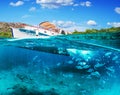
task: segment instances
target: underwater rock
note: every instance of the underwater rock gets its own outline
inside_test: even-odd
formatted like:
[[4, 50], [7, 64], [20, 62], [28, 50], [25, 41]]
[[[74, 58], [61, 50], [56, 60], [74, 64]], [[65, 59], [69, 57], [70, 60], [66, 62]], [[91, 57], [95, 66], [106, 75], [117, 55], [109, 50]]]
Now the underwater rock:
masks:
[[64, 81], [60, 81], [59, 84], [62, 85], [64, 84]]
[[27, 82], [32, 83], [33, 79], [31, 76], [29, 76], [22, 74], [16, 74], [16, 76], [19, 80], [23, 82]]
[[20, 79], [22, 81], [26, 80], [27, 79], [29, 78], [25, 75], [19, 74], [17, 74], [16, 77]]
[[10, 95], [59, 95], [55, 90], [53, 87], [52, 89], [43, 91], [39, 90], [35, 90], [35, 89], [31, 87], [32, 88], [27, 87], [27, 85], [19, 84], [14, 85], [11, 89], [12, 89], [14, 90], [10, 93], [8, 94]]

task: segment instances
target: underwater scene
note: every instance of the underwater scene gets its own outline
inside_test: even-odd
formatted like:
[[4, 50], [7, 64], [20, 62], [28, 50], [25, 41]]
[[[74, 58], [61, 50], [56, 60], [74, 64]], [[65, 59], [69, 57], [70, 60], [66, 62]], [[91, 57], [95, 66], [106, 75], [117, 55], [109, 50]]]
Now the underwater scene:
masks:
[[[59, 36], [46, 38], [16, 39], [0, 39], [0, 95], [119, 95], [120, 93], [120, 55], [119, 42], [117, 42], [117, 45], [113, 45], [114, 39], [113, 41], [109, 41], [109, 45], [105, 45], [96, 40], [92, 40], [88, 42], [84, 40], [83, 41], [79, 38], [77, 38], [77, 41], [73, 36], [73, 39], [70, 35], [68, 36]], [[108, 41], [105, 42], [108, 43]]]

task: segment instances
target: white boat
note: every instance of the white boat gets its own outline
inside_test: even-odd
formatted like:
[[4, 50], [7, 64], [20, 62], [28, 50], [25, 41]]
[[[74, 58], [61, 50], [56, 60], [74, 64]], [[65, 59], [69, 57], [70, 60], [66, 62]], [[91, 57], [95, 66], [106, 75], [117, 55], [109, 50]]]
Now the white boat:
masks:
[[48, 30], [37, 28], [38, 29], [34, 29], [20, 28], [12, 28], [12, 34], [13, 38], [48, 38], [50, 36], [61, 35], [61, 34], [53, 32]]
[[25, 25], [21, 28], [15, 28], [11, 27], [12, 29], [13, 38], [45, 38], [50, 36], [54, 36], [58, 35], [67, 34], [67, 32], [65, 32], [65, 31], [58, 28], [54, 25], [48, 22], [43, 22], [38, 25], [40, 26], [35, 26]]

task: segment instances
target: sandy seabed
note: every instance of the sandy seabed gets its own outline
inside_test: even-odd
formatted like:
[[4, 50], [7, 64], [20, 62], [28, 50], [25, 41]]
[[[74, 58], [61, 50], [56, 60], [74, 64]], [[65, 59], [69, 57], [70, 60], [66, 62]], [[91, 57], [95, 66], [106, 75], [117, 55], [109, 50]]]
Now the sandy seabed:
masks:
[[120, 91], [120, 88], [119, 81], [115, 80], [114, 82], [113, 79], [106, 79], [106, 80], [98, 78], [92, 78], [87, 75], [85, 75], [77, 73], [67, 73], [59, 72], [52, 70], [48, 69], [50, 68], [46, 68], [39, 70], [33, 70], [32, 68], [19, 66], [20, 67], [13, 68], [10, 70], [1, 71], [0, 74], [0, 95], [119, 95]]

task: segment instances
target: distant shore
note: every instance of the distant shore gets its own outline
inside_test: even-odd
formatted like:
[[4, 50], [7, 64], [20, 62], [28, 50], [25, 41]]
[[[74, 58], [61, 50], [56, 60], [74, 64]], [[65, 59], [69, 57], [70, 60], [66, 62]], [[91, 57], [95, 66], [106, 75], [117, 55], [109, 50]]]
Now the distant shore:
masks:
[[[76, 34], [76, 38], [78, 34], [81, 35], [82, 33], [83, 38], [88, 39], [95, 39], [93, 38], [98, 39], [119, 39], [120, 37], [120, 27], [110, 27], [112, 28], [99, 29], [101, 30], [93, 29], [85, 29], [87, 30], [83, 32], [81, 31], [76, 30], [69, 35], [71, 35]], [[12, 38], [13, 37], [12, 32], [12, 31], [11, 27], [16, 28], [23, 28], [24, 25], [28, 25], [29, 24], [21, 23], [14, 23], [0, 22], [0, 38]]]

